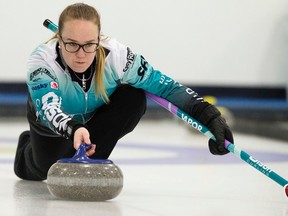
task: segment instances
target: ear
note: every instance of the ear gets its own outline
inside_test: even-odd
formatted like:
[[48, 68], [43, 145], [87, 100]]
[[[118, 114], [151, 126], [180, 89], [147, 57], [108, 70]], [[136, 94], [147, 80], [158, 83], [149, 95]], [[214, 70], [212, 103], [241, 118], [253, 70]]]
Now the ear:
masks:
[[61, 40], [60, 36], [59, 35], [58, 33], [56, 36], [56, 38], [57, 38], [59, 43], [58, 48], [61, 49], [62, 48], [60, 44]]

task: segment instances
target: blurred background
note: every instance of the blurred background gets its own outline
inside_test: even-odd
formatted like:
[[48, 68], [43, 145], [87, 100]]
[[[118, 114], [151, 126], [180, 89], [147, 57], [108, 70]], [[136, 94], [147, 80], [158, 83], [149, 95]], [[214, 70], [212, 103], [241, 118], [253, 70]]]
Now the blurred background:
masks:
[[[129, 47], [135, 52], [142, 54], [155, 68], [170, 76], [179, 82], [190, 87], [211, 102], [218, 106], [234, 130], [240, 132], [260, 135], [284, 140], [288, 140], [288, 105], [287, 101], [288, 71], [288, 0], [282, 0], [166, 0], [94, 0], [92, 1], [81, 1], [95, 6], [100, 12], [102, 19], [102, 32], [118, 40]], [[1, 30], [0, 39], [1, 43], [0, 56], [1, 65], [0, 80], [0, 113], [1, 121], [24, 119], [26, 112], [27, 88], [25, 83], [26, 73], [26, 62], [29, 55], [37, 45], [52, 37], [52, 32], [43, 27], [42, 22], [48, 18], [57, 23], [60, 12], [68, 5], [77, 1], [64, 0], [58, 1], [54, 0], [46, 1], [29, 0], [21, 1], [11, 0], [9, 1], [0, 1], [0, 22]], [[148, 110], [145, 118], [174, 118], [171, 114], [151, 101], [148, 101]]]

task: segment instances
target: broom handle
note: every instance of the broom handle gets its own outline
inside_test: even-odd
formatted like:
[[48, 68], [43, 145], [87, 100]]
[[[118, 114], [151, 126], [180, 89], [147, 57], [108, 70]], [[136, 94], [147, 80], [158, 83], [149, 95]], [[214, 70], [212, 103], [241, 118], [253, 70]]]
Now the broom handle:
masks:
[[[253, 157], [244, 151], [237, 147], [232, 143], [227, 140], [225, 140], [225, 148], [235, 155], [236, 156], [244, 161], [262, 173], [282, 186], [286, 189], [287, 187], [288, 181], [283, 178], [269, 168], [258, 160]], [[154, 101], [179, 118], [183, 120], [188, 124], [209, 138], [215, 140], [215, 138], [213, 134], [209, 131], [207, 127], [195, 119], [190, 116], [186, 113], [174, 105], [170, 102], [164, 99], [150, 93], [146, 92], [146, 96]]]

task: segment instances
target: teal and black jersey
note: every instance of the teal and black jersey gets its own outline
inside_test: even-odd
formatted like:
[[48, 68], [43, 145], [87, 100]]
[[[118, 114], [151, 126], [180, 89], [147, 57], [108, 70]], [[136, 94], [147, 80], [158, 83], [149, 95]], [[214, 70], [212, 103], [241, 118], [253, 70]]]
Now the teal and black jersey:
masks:
[[[65, 136], [68, 122], [72, 120], [78, 121], [84, 124], [91, 118], [97, 109], [105, 103], [102, 98], [96, 95], [94, 79], [93, 78], [89, 89], [85, 92], [78, 83], [72, 80], [68, 69], [56, 61], [58, 55], [56, 49], [58, 42], [57, 38], [39, 46], [33, 51], [28, 61], [27, 83], [30, 95], [30, 117], [35, 119], [34, 126], [45, 127], [49, 128], [54, 134]], [[143, 56], [132, 52], [132, 50], [114, 39], [109, 38], [101, 39], [101, 44], [107, 51], [105, 63], [104, 80], [105, 88], [108, 96], [110, 96], [120, 84], [128, 84], [134, 87], [139, 88], [166, 99], [181, 109], [188, 112], [192, 109], [193, 105], [204, 100], [194, 91], [184, 86], [152, 67]]]

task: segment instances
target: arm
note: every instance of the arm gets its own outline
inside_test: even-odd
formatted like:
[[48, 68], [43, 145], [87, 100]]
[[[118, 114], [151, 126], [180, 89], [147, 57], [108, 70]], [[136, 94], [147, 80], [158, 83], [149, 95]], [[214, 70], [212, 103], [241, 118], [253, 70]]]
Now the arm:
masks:
[[215, 106], [208, 103], [194, 91], [182, 85], [159, 71], [153, 69], [153, 67], [141, 56], [133, 54], [133, 61], [123, 76], [124, 81], [138, 88], [141, 88], [151, 93], [161, 97], [167, 100], [184, 111], [209, 128], [216, 138], [216, 142], [210, 138], [209, 143], [209, 148], [211, 153], [217, 155], [223, 155], [229, 152], [224, 146], [225, 137], [229, 141], [233, 143], [233, 135], [224, 118], [222, 118], [221, 114]]
[[90, 145], [89, 133], [85, 125], [80, 122], [73, 120], [71, 116], [63, 111], [61, 107], [62, 101], [62, 96], [57, 77], [51, 68], [45, 67], [41, 66], [41, 67], [32, 68], [28, 74], [27, 81], [28, 89], [36, 111], [37, 118], [42, 124], [50, 129], [55, 133], [67, 139], [73, 140], [75, 150], [78, 149], [79, 145], [84, 142]]

